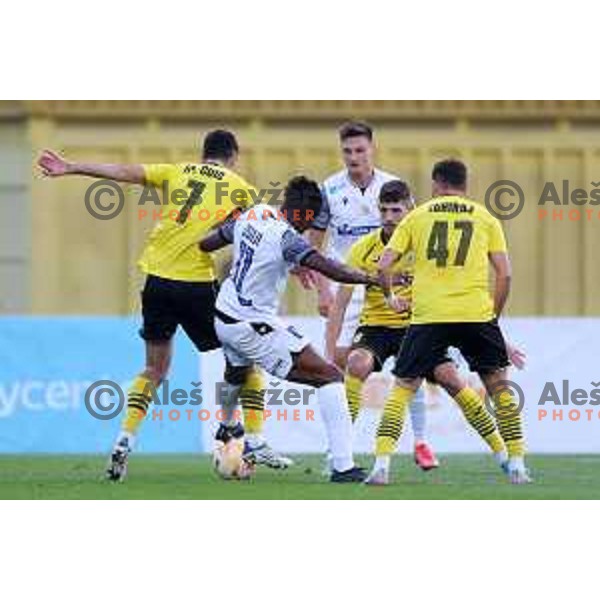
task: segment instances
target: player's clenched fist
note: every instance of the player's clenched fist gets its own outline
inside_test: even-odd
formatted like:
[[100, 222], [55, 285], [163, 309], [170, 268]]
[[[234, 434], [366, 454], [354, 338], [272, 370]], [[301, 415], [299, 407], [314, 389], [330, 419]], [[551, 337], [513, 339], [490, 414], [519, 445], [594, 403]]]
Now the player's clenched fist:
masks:
[[54, 177], [65, 175], [69, 172], [69, 163], [60, 156], [50, 150], [44, 150], [44, 151], [38, 160], [38, 165], [45, 176]]

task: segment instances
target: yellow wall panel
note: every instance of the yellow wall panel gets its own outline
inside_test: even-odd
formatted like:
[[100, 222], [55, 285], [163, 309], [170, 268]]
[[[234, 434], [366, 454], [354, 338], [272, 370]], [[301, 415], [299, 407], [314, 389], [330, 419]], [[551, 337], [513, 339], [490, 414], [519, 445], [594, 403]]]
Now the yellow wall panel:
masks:
[[[598, 263], [598, 257], [600, 257], [600, 204], [594, 205], [588, 204], [584, 207], [588, 212], [582, 224], [583, 233], [582, 250], [582, 270], [583, 288], [582, 292], [583, 300], [583, 315], [600, 315], [600, 287]], [[600, 151], [587, 150], [585, 155], [584, 184], [591, 192], [600, 190]]]
[[31, 232], [29, 226], [31, 215], [30, 197], [31, 193], [27, 128], [24, 123], [0, 122], [0, 213], [2, 217], [0, 221], [0, 313], [27, 312], [30, 308], [30, 267], [29, 250], [31, 242]]
[[[582, 249], [583, 229], [581, 221], [571, 220], [568, 216], [578, 208], [571, 205], [555, 205], [547, 202], [544, 206], [552, 216], [541, 222], [543, 241], [543, 299], [543, 314], [565, 315], [580, 314], [583, 308], [582, 257]], [[551, 155], [550, 162], [551, 170], [547, 181], [554, 183], [557, 191], [562, 196], [563, 181], [567, 180], [571, 190], [584, 185], [583, 178], [584, 173], [583, 152], [567, 149], [557, 149]], [[553, 218], [556, 210], [556, 219]]]
[[[534, 315], [543, 313], [543, 294], [544, 260], [542, 242], [542, 229], [538, 219], [538, 209], [537, 200], [544, 181], [544, 155], [541, 149], [514, 150], [509, 154], [503, 169], [498, 178], [513, 180], [521, 187], [524, 195], [524, 205], [521, 213], [515, 218], [503, 222], [510, 250], [513, 270], [513, 293], [509, 303], [509, 309], [511, 313]], [[508, 196], [504, 201], [508, 202], [513, 198]]]
[[[101, 100], [94, 103], [34, 103], [27, 105], [33, 114], [28, 124], [32, 156], [45, 146], [55, 147], [81, 160], [146, 162], [197, 161], [201, 136], [215, 126], [231, 126], [237, 131], [242, 147], [240, 171], [250, 182], [263, 188], [303, 171], [320, 180], [342, 167], [336, 128], [352, 115], [374, 120], [379, 166], [408, 179], [420, 199], [430, 194], [430, 174], [433, 161], [453, 155], [467, 160], [472, 175], [471, 194], [482, 201], [489, 184], [498, 179], [515, 180], [524, 190], [526, 203], [518, 218], [504, 222], [513, 262], [514, 280], [509, 314], [600, 314], [600, 284], [594, 267], [600, 251], [600, 207], [586, 207], [594, 210], [594, 220], [569, 221], [569, 206], [563, 207], [563, 221], [539, 220], [537, 202], [545, 181], [569, 179], [572, 185], [592, 190], [591, 181], [600, 181], [600, 104], [508, 102], [389, 102], [325, 101], [255, 103], [176, 101], [108, 104]], [[33, 312], [109, 314], [137, 310], [142, 279], [134, 267], [148, 231], [156, 224], [150, 219], [139, 219], [137, 201], [140, 192], [133, 186], [125, 186], [128, 204], [120, 218], [105, 222], [93, 220], [83, 206], [83, 195], [91, 181], [77, 178], [59, 181], [44, 181], [31, 177], [31, 304]], [[315, 298], [292, 284], [286, 299], [289, 310], [302, 313], [314, 312]], [[598, 118], [597, 123], [576, 121], [579, 113]]]
[[418, 190], [417, 187], [420, 177], [420, 152], [414, 148], [406, 149], [393, 147], [379, 150], [378, 156], [381, 158], [379, 163], [384, 170], [388, 170], [393, 174], [407, 181], [410, 186], [415, 196], [421, 195], [421, 197], [425, 194], [426, 190]]

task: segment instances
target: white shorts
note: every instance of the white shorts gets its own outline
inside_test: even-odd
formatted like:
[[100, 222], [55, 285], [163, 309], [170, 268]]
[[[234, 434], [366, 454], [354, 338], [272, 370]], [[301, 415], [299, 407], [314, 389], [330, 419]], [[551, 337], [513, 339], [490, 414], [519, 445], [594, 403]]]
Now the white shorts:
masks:
[[294, 327], [288, 325], [284, 322], [265, 324], [251, 323], [246, 321], [230, 324], [225, 323], [217, 317], [215, 321], [215, 329], [222, 346], [226, 359], [231, 365], [236, 367], [256, 365], [260, 367], [270, 374], [280, 379], [286, 379], [293, 366], [293, 354], [299, 353], [309, 344], [309, 340]]
[[[359, 325], [359, 320], [362, 310], [364, 302], [364, 286], [355, 286], [351, 299], [347, 307], [337, 343], [335, 347], [342, 348], [347, 348], [351, 347], [354, 336]], [[337, 291], [337, 285], [334, 289], [335, 294]]]

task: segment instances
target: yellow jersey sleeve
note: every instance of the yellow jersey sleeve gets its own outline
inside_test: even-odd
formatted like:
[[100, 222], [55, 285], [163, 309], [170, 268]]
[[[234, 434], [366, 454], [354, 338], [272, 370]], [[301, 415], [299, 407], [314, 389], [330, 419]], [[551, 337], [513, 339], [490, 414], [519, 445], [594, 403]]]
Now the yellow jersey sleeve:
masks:
[[409, 214], [397, 227], [387, 245], [386, 248], [392, 250], [398, 254], [406, 254], [412, 247], [412, 214]]
[[176, 165], [168, 164], [145, 164], [141, 166], [144, 168], [145, 179], [147, 184], [157, 187], [161, 187], [165, 181], [171, 180], [176, 172]]
[[499, 221], [492, 217], [491, 220], [490, 230], [489, 249], [489, 253], [507, 253], [507, 248], [506, 239], [501, 225]]

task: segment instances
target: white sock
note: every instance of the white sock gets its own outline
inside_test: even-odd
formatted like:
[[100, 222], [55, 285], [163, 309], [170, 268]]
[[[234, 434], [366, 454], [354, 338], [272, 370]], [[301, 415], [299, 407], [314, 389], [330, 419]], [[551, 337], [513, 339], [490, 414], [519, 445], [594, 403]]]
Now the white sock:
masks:
[[123, 445], [123, 442], [127, 442], [127, 445], [130, 450], [133, 448], [135, 437], [133, 434], [123, 430], [122, 429], [119, 433], [115, 443], [115, 447], [118, 446]]
[[390, 465], [391, 456], [389, 455], [376, 456], [374, 465], [373, 470], [378, 470], [382, 469], [388, 472]]
[[333, 468], [337, 471], [346, 471], [354, 466], [352, 451], [352, 424], [347, 405], [344, 384], [340, 382], [325, 385], [317, 390], [320, 410], [326, 430], [328, 445], [332, 455]]
[[513, 457], [509, 459], [509, 470], [513, 471], [511, 470], [524, 471], [525, 469], [524, 457]]
[[507, 462], [508, 458], [506, 451], [502, 451], [500, 452], [494, 453], [494, 457], [498, 465], [501, 466], [505, 464]]
[[414, 396], [409, 408], [413, 433], [414, 441], [415, 444], [425, 441], [426, 417], [426, 412], [425, 393], [423, 387], [421, 386]]

